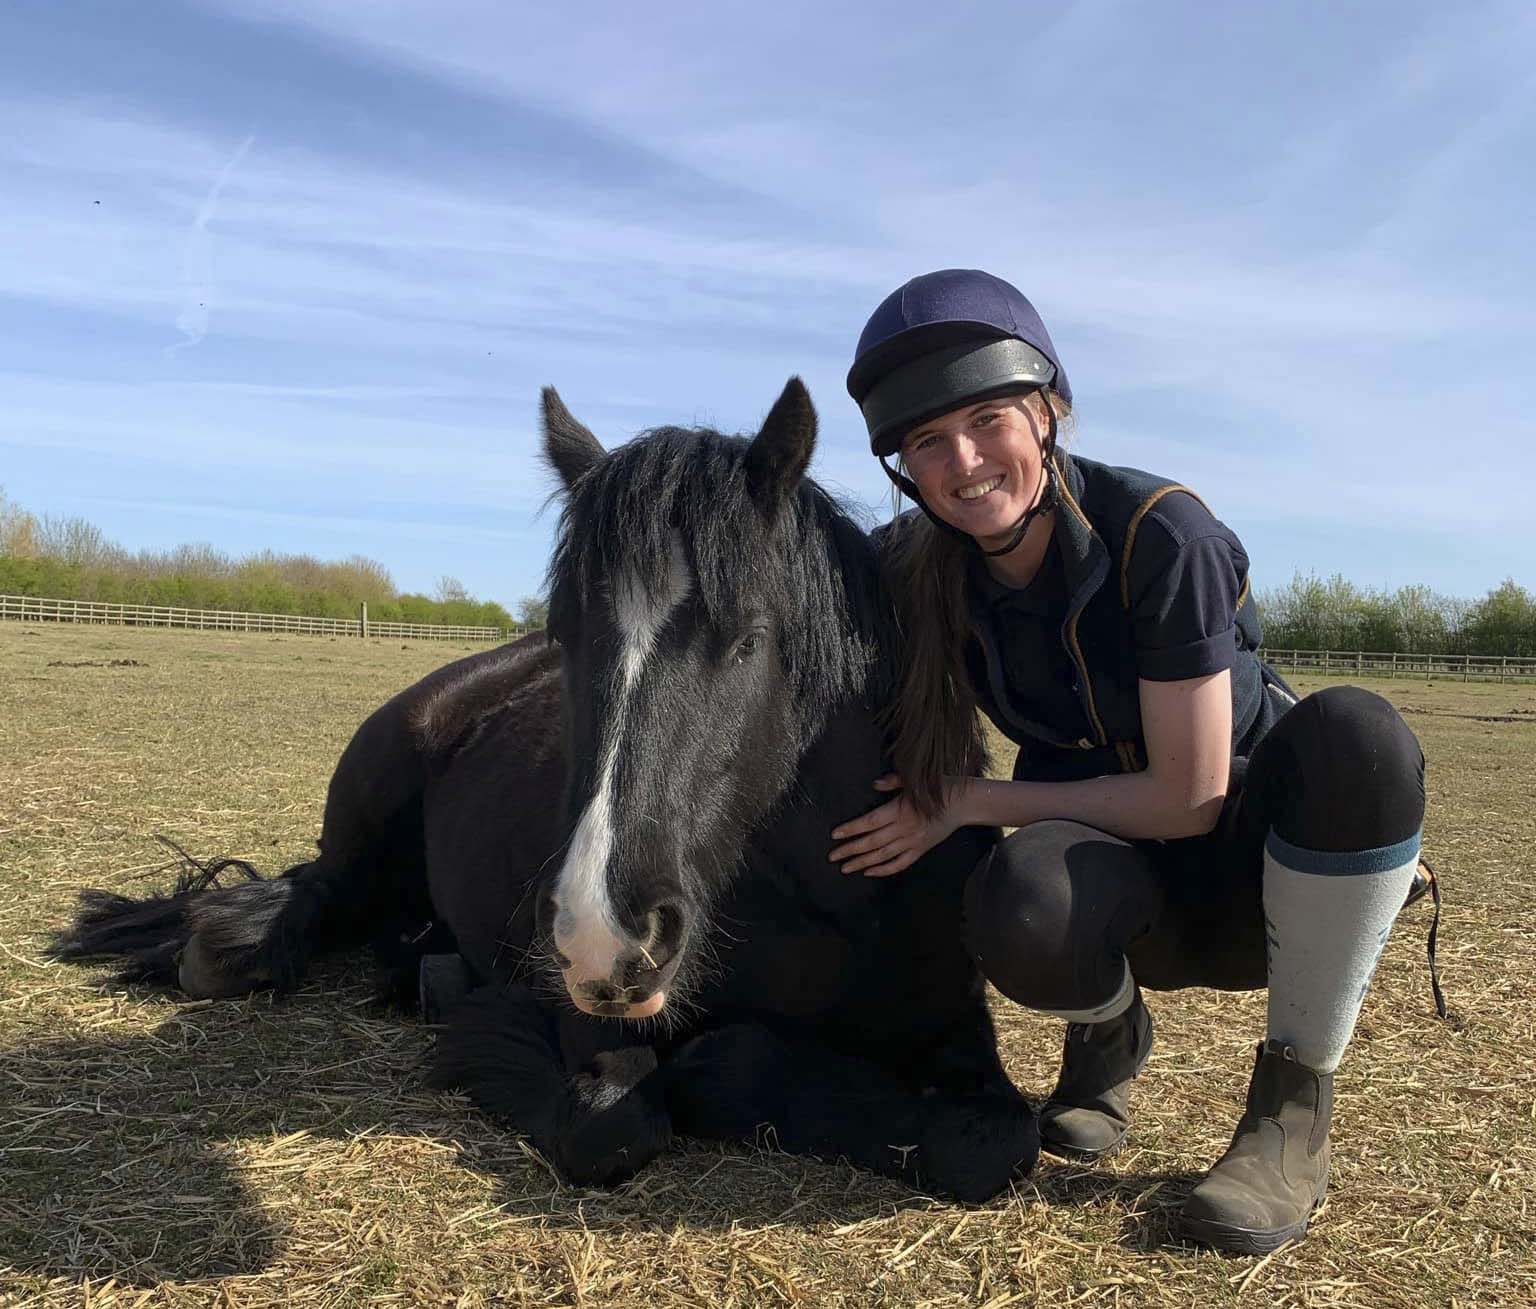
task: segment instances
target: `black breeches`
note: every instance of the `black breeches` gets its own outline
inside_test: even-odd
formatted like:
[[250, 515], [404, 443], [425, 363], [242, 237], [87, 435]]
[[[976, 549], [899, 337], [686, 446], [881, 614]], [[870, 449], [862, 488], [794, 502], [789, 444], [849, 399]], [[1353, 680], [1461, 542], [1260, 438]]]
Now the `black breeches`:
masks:
[[1401, 842], [1421, 829], [1424, 810], [1424, 761], [1417, 740], [1390, 703], [1357, 687], [1332, 687], [1309, 696], [1284, 715], [1263, 739], [1245, 769], [1238, 759], [1221, 821], [1209, 835], [1184, 840], [1127, 842], [1076, 822], [1046, 821], [1020, 828], [992, 851], [971, 876], [965, 898], [967, 945], [990, 981], [1007, 997], [1035, 1009], [1081, 1011], [1106, 1002], [1123, 982], [1126, 960], [1137, 983], [1153, 991], [1199, 986], [1230, 990], [1261, 989], [1267, 982], [1262, 886], [1264, 840], [1270, 829], [1293, 846], [1330, 851], [1375, 849]]

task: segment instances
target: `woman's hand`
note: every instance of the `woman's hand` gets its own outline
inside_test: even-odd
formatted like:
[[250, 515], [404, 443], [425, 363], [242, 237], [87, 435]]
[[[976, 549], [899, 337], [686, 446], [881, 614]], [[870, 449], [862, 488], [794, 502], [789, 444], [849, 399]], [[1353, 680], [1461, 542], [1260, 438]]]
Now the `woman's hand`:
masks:
[[[883, 877], [899, 873], [961, 826], [953, 793], [948, 796], [945, 808], [933, 818], [924, 818], [905, 794], [900, 794], [867, 814], [837, 826], [831, 834], [836, 843], [830, 853], [829, 861], [842, 864], [844, 874], [860, 872], [869, 877]], [[901, 778], [891, 773], [876, 780], [875, 789], [882, 792], [899, 792], [904, 788]]]

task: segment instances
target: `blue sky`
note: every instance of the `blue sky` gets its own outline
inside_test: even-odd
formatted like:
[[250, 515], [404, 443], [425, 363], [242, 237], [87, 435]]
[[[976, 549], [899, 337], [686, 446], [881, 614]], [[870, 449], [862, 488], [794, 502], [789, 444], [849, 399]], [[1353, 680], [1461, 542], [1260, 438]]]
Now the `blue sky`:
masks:
[[823, 417], [815, 474], [882, 515], [890, 502], [841, 381], [863, 319], [885, 293], [918, 271], [985, 266], [1020, 285], [1049, 323], [1077, 394], [1079, 452], [1192, 484], [1245, 540], [1261, 587], [1306, 570], [1477, 595], [1509, 575], [1536, 586], [1536, 366], [1536, 6], [1511, 4], [631, 4], [537, 5], [495, 0], [154, 0], [12, 0], [0, 10], [0, 486], [33, 511], [84, 515], [130, 548], [205, 540], [234, 553], [260, 548], [379, 558], [408, 589], [453, 573], [477, 594], [509, 602], [538, 589], [554, 522], [536, 449], [536, 390], [550, 382], [608, 444], [663, 421], [753, 428], [791, 372], [804, 375]]

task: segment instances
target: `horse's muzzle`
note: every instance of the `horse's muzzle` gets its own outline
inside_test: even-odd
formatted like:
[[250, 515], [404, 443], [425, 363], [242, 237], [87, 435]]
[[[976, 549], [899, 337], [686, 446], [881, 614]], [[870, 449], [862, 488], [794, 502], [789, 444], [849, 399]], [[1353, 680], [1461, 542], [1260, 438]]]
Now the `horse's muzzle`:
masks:
[[639, 987], [617, 988], [606, 982], [586, 982], [566, 985], [573, 1003], [582, 1012], [595, 1016], [637, 1020], [656, 1016], [664, 1008], [666, 1001], [666, 990], [655, 989], [646, 993]]
[[553, 891], [542, 895], [535, 914], [553, 948], [552, 956], [571, 1001], [579, 1011], [595, 1016], [637, 1020], [654, 1017], [664, 1009], [684, 952], [688, 919], [686, 907], [680, 898], [666, 898], [638, 915], [638, 920], [615, 930], [601, 916], [580, 917], [564, 913]]

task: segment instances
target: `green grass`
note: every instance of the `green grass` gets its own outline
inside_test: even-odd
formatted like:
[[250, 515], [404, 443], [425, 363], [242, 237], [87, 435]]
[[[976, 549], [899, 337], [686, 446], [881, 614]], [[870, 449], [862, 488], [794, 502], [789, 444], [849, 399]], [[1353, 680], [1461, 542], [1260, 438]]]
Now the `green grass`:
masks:
[[[425, 1089], [419, 1070], [430, 1036], [420, 1025], [374, 1010], [361, 961], [337, 961], [293, 999], [203, 1003], [101, 983], [99, 973], [43, 962], [40, 948], [83, 884], [141, 891], [167, 883], [161, 832], [200, 855], [235, 854], [276, 870], [310, 853], [331, 768], [358, 721], [385, 698], [465, 648], [303, 638], [0, 625], [0, 1302], [65, 1304], [544, 1305], [1195, 1305], [1520, 1306], [1536, 1304], [1536, 1147], [1532, 838], [1536, 838], [1536, 688], [1378, 682], [1423, 739], [1430, 761], [1429, 847], [1448, 891], [1440, 954], [1453, 1020], [1434, 1018], [1422, 957], [1428, 907], [1409, 912], [1389, 946], [1338, 1085], [1333, 1191], [1311, 1237], [1265, 1261], [1223, 1258], [1177, 1245], [1170, 1228], [1179, 1201], [1230, 1136], [1263, 1018], [1263, 997], [1194, 992], [1151, 996], [1159, 1039], [1138, 1090], [1134, 1144], [1110, 1163], [1080, 1169], [1047, 1160], [1015, 1193], [974, 1209], [933, 1201], [848, 1166], [741, 1148], [683, 1145], [614, 1193], [563, 1187], [533, 1151], [459, 1100]], [[998, 1004], [1008, 1066], [1025, 1090], [1042, 1095], [1054, 1078], [1061, 1026]]]

